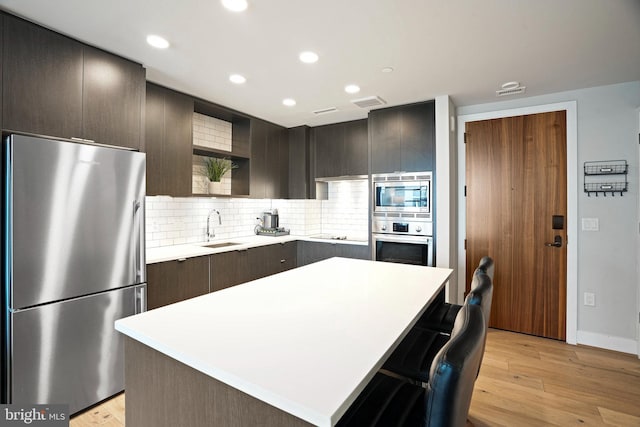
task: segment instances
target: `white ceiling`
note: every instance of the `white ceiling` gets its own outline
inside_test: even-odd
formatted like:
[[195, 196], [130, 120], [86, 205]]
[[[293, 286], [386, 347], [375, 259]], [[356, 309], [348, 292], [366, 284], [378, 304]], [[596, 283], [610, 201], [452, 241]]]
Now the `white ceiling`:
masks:
[[[426, 100], [448, 93], [458, 106], [496, 101], [495, 92], [503, 82], [517, 80], [528, 89], [521, 97], [636, 80], [640, 80], [640, 0], [341, 0], [249, 0], [249, 8], [243, 13], [228, 12], [218, 0], [0, 0], [1, 8], [73, 37], [144, 64], [149, 80], [287, 127], [307, 124], [312, 126], [367, 117], [367, 111], [352, 104], [349, 100], [377, 94], [391, 106]], [[167, 37], [172, 47], [163, 51], [150, 48], [144, 39], [151, 33]], [[303, 49], [317, 52], [321, 58], [315, 65], [302, 64], [297, 56]], [[241, 87], [227, 81], [230, 73], [242, 73], [248, 81]], [[356, 83], [363, 89], [354, 96], [344, 92], [345, 84]], [[337, 112], [317, 117], [310, 112], [329, 107], [339, 108]], [[288, 96], [297, 100], [296, 107], [284, 107], [280, 101]], [[390, 66], [396, 71], [386, 74], [380, 69]]]

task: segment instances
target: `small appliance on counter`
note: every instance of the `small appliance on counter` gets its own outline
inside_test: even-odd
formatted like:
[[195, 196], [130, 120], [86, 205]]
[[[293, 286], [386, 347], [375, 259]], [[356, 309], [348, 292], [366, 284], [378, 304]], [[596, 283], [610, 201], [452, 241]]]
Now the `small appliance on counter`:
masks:
[[290, 230], [283, 227], [279, 227], [279, 215], [277, 209], [272, 209], [263, 212], [262, 217], [256, 219], [261, 223], [255, 227], [255, 233], [258, 235], [279, 236], [288, 235], [290, 234]]

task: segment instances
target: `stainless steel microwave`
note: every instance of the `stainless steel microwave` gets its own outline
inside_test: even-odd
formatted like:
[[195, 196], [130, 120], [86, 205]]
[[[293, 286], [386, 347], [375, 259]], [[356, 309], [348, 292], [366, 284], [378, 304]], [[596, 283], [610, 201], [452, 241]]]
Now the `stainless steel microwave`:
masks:
[[383, 174], [373, 175], [373, 192], [374, 212], [394, 212], [431, 213], [432, 189], [432, 172], [417, 172], [415, 173], [405, 173]]

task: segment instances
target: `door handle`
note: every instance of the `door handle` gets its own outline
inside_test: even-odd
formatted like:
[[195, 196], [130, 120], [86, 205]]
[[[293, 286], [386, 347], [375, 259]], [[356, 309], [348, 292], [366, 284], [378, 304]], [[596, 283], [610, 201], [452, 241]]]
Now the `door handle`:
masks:
[[562, 247], [562, 237], [558, 235], [557, 234], [554, 238], [554, 242], [552, 243], [545, 243], [545, 246], [550, 247]]

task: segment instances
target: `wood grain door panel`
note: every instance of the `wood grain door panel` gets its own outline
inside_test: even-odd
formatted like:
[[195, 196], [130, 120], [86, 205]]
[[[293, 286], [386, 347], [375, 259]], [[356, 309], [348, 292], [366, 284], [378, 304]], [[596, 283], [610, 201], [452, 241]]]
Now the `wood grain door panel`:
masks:
[[5, 15], [4, 19], [3, 80], [3, 123], [4, 129], [68, 138], [82, 136], [82, 96], [83, 62], [82, 45], [76, 41], [13, 16]]
[[[473, 271], [482, 256], [491, 255], [496, 263], [491, 321], [493, 327], [558, 339], [565, 339], [566, 300], [566, 112], [555, 112], [480, 121], [467, 123], [466, 165], [467, 205], [467, 227], [466, 280], [468, 293]], [[564, 229], [555, 230], [551, 227], [553, 215], [564, 216]], [[546, 246], [557, 237], [562, 239], [562, 247]]]

